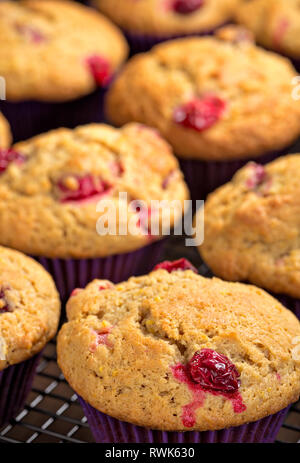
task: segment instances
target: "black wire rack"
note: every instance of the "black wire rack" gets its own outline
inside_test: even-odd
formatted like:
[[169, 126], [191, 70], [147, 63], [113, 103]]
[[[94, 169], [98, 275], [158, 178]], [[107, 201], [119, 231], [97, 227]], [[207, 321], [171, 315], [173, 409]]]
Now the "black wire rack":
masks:
[[[7, 424], [0, 428], [0, 443], [88, 443], [94, 441], [85, 417], [74, 392], [66, 382], [56, 362], [56, 346], [54, 340], [46, 346], [32, 389], [29, 395], [24, 408], [18, 415]], [[300, 443], [300, 402], [293, 406], [277, 438], [277, 442], [286, 443]], [[182, 238], [173, 237], [165, 254], [165, 258], [176, 259], [183, 256]], [[184, 248], [184, 255], [198, 266], [201, 274], [209, 276], [208, 270], [201, 261], [197, 252], [194, 248]]]

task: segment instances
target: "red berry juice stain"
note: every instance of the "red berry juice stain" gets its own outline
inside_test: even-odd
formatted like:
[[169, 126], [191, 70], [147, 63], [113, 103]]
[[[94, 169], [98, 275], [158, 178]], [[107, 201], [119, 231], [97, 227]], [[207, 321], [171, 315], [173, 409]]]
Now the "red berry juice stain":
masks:
[[179, 382], [186, 384], [193, 395], [193, 400], [183, 407], [182, 416], [182, 422], [184, 426], [190, 428], [194, 426], [196, 422], [196, 410], [203, 406], [205, 398], [207, 393], [217, 396], [221, 396], [231, 401], [233, 409], [235, 413], [240, 413], [245, 412], [246, 408], [241, 395], [238, 389], [240, 385], [239, 374], [236, 368], [228, 358], [210, 349], [203, 349], [195, 354], [187, 365], [179, 364], [171, 367], [173, 375]]

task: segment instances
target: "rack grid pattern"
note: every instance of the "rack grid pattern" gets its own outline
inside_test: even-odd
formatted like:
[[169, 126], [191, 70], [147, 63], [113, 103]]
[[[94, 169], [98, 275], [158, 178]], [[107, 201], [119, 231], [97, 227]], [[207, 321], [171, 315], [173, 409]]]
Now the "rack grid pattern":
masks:
[[[56, 354], [55, 341], [51, 341], [45, 349], [33, 386], [24, 408], [19, 414], [6, 425], [0, 428], [0, 443], [83, 443], [94, 442], [93, 438], [88, 426], [87, 421], [79, 404], [76, 395], [66, 382], [56, 362]], [[300, 442], [300, 402], [293, 406], [277, 438], [277, 442], [293, 443]], [[209, 276], [207, 268], [202, 264], [195, 248], [185, 248], [183, 255], [182, 238], [173, 237], [166, 252], [165, 259], [176, 259], [184, 255], [199, 267], [199, 273]]]

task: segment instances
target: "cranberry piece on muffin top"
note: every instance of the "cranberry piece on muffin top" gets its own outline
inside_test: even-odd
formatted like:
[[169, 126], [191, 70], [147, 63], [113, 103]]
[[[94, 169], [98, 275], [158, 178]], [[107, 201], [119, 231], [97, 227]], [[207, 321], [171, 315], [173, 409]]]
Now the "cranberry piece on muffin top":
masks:
[[99, 55], [92, 55], [88, 57], [86, 61], [88, 65], [96, 83], [101, 86], [106, 85], [109, 81], [111, 77], [111, 67], [109, 61], [105, 58]]
[[30, 25], [26, 24], [15, 23], [15, 27], [19, 34], [21, 35], [32, 43], [38, 44], [46, 41], [46, 39], [42, 32], [36, 28]]
[[194, 12], [203, 6], [205, 2], [205, 0], [174, 0], [173, 6], [173, 10], [177, 13], [182, 14], [189, 14]]
[[219, 97], [209, 95], [201, 98], [197, 98], [176, 108], [173, 115], [175, 123], [179, 124], [185, 127], [193, 129], [200, 132], [210, 128], [221, 118], [226, 106], [225, 102]]
[[0, 174], [4, 172], [10, 163], [14, 162], [18, 164], [22, 164], [25, 160], [25, 157], [16, 151], [12, 149], [1, 149], [0, 147]]
[[96, 178], [89, 174], [83, 177], [75, 176], [70, 175], [65, 177], [59, 181], [58, 186], [61, 193], [61, 202], [78, 201], [87, 200], [99, 195], [103, 195], [107, 193], [112, 187], [106, 182], [99, 178]]
[[204, 389], [220, 391], [228, 393], [232, 393], [237, 391], [240, 385], [240, 381], [239, 379], [240, 375], [234, 364], [225, 356], [211, 349], [203, 349], [195, 353], [188, 365], [190, 375], [194, 382], [200, 384]]
[[282, 42], [284, 38], [286, 33], [290, 27], [290, 23], [288, 19], [286, 18], [281, 18], [281, 19], [278, 24], [273, 35], [273, 44], [274, 48], [280, 50]]
[[180, 270], [183, 271], [187, 270], [191, 270], [195, 273], [198, 273], [197, 269], [186, 259], [182, 258], [174, 261], [165, 261], [158, 264], [154, 267], [154, 270], [156, 270], [162, 269], [167, 270], [170, 274], [171, 272]]
[[3, 285], [0, 289], [0, 314], [13, 311], [7, 299], [6, 295], [10, 288], [7, 286], [3, 287]]
[[217, 396], [221, 396], [230, 401], [232, 405], [234, 413], [243, 413], [247, 408], [239, 391], [240, 382], [239, 379], [240, 375], [236, 368], [228, 358], [211, 349], [203, 349], [200, 351], [196, 352], [190, 361], [186, 364], [180, 363], [172, 367], [173, 376], [180, 382], [186, 384], [188, 388], [192, 393], [192, 400], [182, 407], [182, 414], [181, 418], [184, 426], [190, 428], [194, 426], [196, 422], [196, 410], [204, 405], [205, 399], [207, 393]]
[[102, 324], [103, 325], [101, 329], [97, 331], [93, 330], [93, 334], [95, 335], [95, 339], [93, 343], [92, 343], [90, 347], [90, 351], [91, 353], [95, 353], [98, 347], [98, 346], [103, 345], [107, 347], [107, 348], [111, 348], [113, 344], [109, 341], [108, 337], [111, 332], [113, 328], [112, 326], [107, 323], [107, 322], [103, 321]]
[[249, 188], [254, 190], [255, 189], [263, 185], [269, 178], [266, 171], [265, 167], [259, 164], [253, 163], [251, 163], [251, 169], [252, 167], [251, 176], [247, 179], [246, 186]]
[[117, 177], [121, 177], [125, 171], [123, 164], [119, 161], [115, 161], [111, 163], [110, 168], [113, 175]]

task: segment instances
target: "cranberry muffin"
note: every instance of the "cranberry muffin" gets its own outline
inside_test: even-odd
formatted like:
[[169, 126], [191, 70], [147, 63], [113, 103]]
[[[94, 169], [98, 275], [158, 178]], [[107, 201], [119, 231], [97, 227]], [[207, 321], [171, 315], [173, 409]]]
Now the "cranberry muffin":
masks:
[[129, 0], [125, 1], [121, 0], [92, 0], [91, 3], [123, 29], [131, 45], [133, 52], [146, 51], [155, 44], [162, 41], [181, 36], [196, 35], [206, 35], [211, 33], [217, 28], [231, 20], [238, 5], [241, 0]]
[[47, 343], [56, 334], [60, 313], [60, 304], [58, 294], [51, 276], [37, 262], [15, 251], [0, 246], [0, 425], [7, 421], [19, 411], [23, 404], [30, 389], [39, 358], [39, 354]]
[[294, 351], [294, 341], [300, 334], [300, 325], [295, 316], [270, 295], [253, 286], [205, 278], [196, 274], [194, 268], [182, 259], [175, 262], [166, 262], [159, 265], [150, 274], [115, 285], [108, 281], [96, 280], [70, 298], [67, 307], [68, 321], [62, 328], [58, 337], [58, 362], [67, 380], [79, 396], [97, 441], [128, 442], [269, 442], [275, 439], [285, 408], [298, 399], [300, 391], [300, 362]]
[[[139, 124], [129, 124], [119, 130], [103, 124], [92, 124], [74, 129], [58, 129], [13, 146], [7, 167], [0, 177], [0, 212], [1, 232], [0, 243], [22, 251], [39, 259], [53, 275], [63, 298], [70, 294], [74, 287], [84, 285], [93, 278], [100, 277], [119, 281], [148, 267], [148, 271], [156, 262], [163, 243], [162, 237], [165, 233], [161, 229], [163, 214], [169, 211], [171, 227], [182, 219], [183, 202], [189, 195], [176, 159], [169, 145], [153, 130]], [[172, 200], [178, 200], [181, 208], [172, 208]], [[157, 234], [152, 227], [152, 218], [159, 226]], [[152, 204], [154, 200], [167, 202], [164, 206]]]
[[300, 229], [300, 154], [284, 156], [265, 166], [254, 163], [250, 163], [238, 172], [229, 183], [223, 186], [210, 195], [205, 205], [205, 239], [203, 244], [199, 249], [202, 257], [215, 274], [227, 280], [236, 281], [248, 281], [274, 293], [287, 295], [284, 299], [290, 308], [295, 310], [300, 318], [300, 243], [299, 239]]
[[291, 82], [297, 73], [288, 60], [280, 56], [256, 47], [251, 41], [245, 30], [229, 26], [219, 31], [215, 37], [179, 39], [155, 46], [150, 52], [133, 57], [121, 72], [112, 85], [107, 95], [106, 112], [109, 120], [118, 125], [131, 121], [138, 121], [157, 128], [173, 147], [176, 154], [182, 161], [182, 167], [192, 192], [192, 197], [203, 200], [207, 193], [230, 179], [235, 171], [250, 159], [257, 158], [264, 162], [275, 156], [294, 141], [300, 133], [300, 104], [291, 98]]
[[251, 2], [247, 1], [243, 1], [240, 6], [236, 10], [236, 17], [237, 21], [244, 25], [253, 32], [257, 41], [264, 46], [283, 54], [297, 61], [299, 66], [300, 58], [300, 12], [298, 0], [252, 0]]
[[127, 57], [128, 47], [123, 36], [116, 26], [98, 12], [76, 2], [52, 0], [26, 0], [18, 2], [6, 1], [0, 2], [0, 75], [6, 79], [6, 93], [7, 101], [1, 103], [2, 110], [11, 122], [16, 141], [61, 125], [73, 127], [77, 124], [98, 121], [102, 119], [101, 108], [103, 91], [116, 71]]
[[7, 120], [4, 117], [0, 111], [0, 147], [3, 148], [8, 148], [11, 142], [11, 134], [9, 124]]

